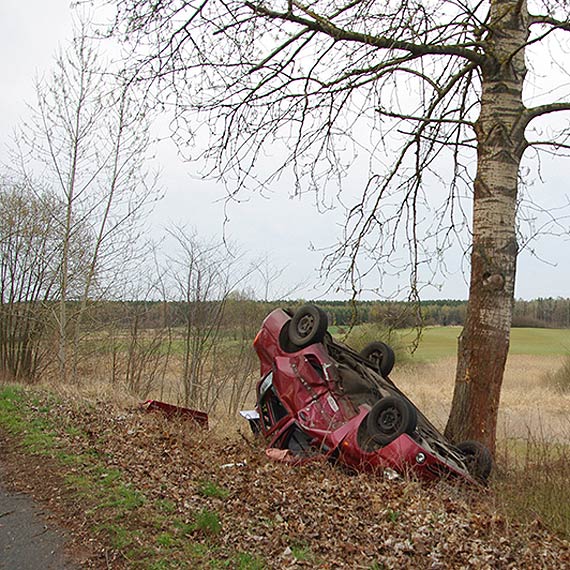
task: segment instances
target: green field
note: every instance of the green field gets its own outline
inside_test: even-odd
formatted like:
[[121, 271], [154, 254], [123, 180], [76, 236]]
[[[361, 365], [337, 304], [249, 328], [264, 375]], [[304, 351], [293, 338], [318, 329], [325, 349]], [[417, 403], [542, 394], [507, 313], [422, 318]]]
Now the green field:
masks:
[[[511, 332], [511, 339], [510, 354], [545, 355], [562, 355], [570, 353], [570, 329], [517, 328], [513, 328]], [[413, 359], [432, 361], [442, 358], [456, 356], [457, 348], [457, 340], [462, 327], [427, 327], [422, 332], [420, 343]], [[407, 331], [402, 338], [405, 343], [411, 342], [415, 331]]]

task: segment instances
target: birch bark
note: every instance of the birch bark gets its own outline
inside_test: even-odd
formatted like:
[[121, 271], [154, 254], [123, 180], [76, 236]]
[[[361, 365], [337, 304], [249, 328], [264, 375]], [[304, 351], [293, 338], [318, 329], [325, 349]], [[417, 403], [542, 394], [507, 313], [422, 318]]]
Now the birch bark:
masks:
[[480, 114], [475, 127], [478, 145], [477, 172], [474, 186], [470, 292], [465, 326], [459, 338], [456, 380], [451, 413], [446, 429], [446, 435], [454, 441], [473, 439], [480, 441], [494, 451], [497, 415], [505, 365], [509, 347], [517, 256], [516, 221], [518, 176], [521, 159], [526, 143], [524, 133], [524, 108], [522, 94], [526, 68], [524, 50], [528, 37], [528, 14], [526, 2], [495, 0], [491, 2], [491, 33], [486, 43], [487, 63], [482, 69], [482, 90]]

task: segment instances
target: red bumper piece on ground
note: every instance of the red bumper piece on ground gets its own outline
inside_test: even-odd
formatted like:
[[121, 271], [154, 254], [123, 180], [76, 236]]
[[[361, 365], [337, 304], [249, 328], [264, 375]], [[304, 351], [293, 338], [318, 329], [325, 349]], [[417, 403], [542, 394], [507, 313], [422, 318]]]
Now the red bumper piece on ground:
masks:
[[182, 407], [155, 400], [148, 400], [141, 405], [141, 408], [147, 411], [159, 411], [169, 418], [174, 417], [190, 418], [201, 427], [208, 429], [208, 414], [205, 412]]

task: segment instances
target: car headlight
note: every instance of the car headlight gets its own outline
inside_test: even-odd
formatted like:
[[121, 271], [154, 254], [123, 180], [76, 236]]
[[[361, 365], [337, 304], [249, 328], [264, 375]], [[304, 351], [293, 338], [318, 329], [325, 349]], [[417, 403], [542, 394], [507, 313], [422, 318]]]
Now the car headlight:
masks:
[[415, 461], [416, 459], [416, 463], [421, 465], [422, 464], [426, 461], [426, 456], [423, 452], [419, 452], [416, 456]]
[[385, 468], [383, 472], [384, 477], [389, 480], [394, 480], [399, 478], [400, 476], [396, 471], [390, 468]]

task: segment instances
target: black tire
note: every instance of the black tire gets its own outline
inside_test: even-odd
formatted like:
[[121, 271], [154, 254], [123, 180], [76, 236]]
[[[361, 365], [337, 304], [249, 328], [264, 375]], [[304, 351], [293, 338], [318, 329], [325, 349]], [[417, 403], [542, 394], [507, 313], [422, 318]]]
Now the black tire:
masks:
[[383, 377], [387, 377], [394, 367], [395, 361], [395, 356], [394, 352], [390, 346], [382, 342], [377, 341], [369, 344], [361, 351], [360, 355], [365, 359], [372, 363], [374, 370], [380, 373]]
[[299, 349], [300, 349], [315, 343], [319, 343], [324, 340], [328, 325], [328, 319], [326, 313], [318, 307], [314, 305], [304, 305], [297, 310], [289, 323], [288, 330], [289, 341]]
[[367, 417], [367, 430], [370, 437], [377, 443], [381, 445], [387, 445], [401, 435], [405, 433], [411, 434], [415, 429], [417, 424], [417, 410], [404, 399], [392, 396], [388, 396], [378, 401], [372, 408]]
[[464, 461], [469, 472], [472, 477], [480, 482], [485, 483], [488, 479], [492, 469], [493, 463], [492, 457], [490, 451], [483, 445], [479, 442], [475, 441], [465, 441], [459, 443], [456, 447], [460, 450], [464, 457]]

